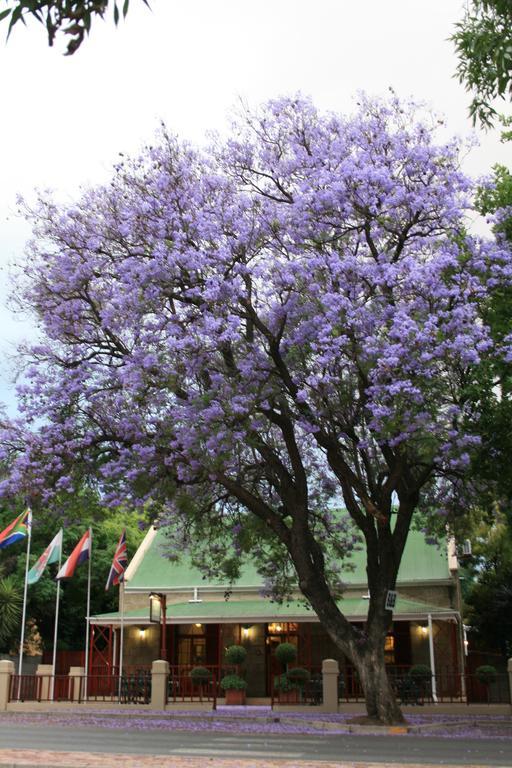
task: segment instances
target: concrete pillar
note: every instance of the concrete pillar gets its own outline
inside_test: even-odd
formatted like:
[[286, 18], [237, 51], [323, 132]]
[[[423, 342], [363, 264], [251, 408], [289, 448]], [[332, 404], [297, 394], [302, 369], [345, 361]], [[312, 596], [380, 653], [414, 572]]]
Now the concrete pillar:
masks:
[[169, 663], [164, 660], [156, 660], [152, 662], [151, 683], [151, 695], [150, 708], [157, 710], [161, 710], [165, 709], [167, 702], [167, 691], [169, 672]]
[[9, 699], [11, 678], [15, 670], [14, 663], [9, 660], [0, 660], [0, 711], [6, 711]]
[[334, 713], [338, 713], [338, 689], [339, 667], [338, 661], [331, 659], [324, 659], [322, 663], [323, 693], [323, 711]]
[[509, 688], [511, 704], [512, 704], [512, 659], [511, 657], [508, 661], [507, 668], [508, 674]]
[[75, 702], [83, 701], [85, 697], [85, 688], [84, 684], [85, 680], [85, 668], [80, 666], [75, 666], [69, 668], [69, 700]]
[[50, 692], [52, 689], [52, 685], [53, 665], [39, 664], [36, 670], [36, 676], [39, 678], [37, 687], [39, 700], [43, 701], [47, 701], [51, 699]]

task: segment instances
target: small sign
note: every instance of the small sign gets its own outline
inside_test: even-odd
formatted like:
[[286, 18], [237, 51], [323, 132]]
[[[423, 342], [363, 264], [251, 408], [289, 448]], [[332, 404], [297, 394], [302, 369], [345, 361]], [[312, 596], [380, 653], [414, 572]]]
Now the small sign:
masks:
[[392, 590], [388, 590], [387, 593], [385, 606], [386, 610], [394, 611], [396, 604], [397, 596], [397, 592]]
[[154, 593], [150, 593], [149, 616], [149, 621], [153, 623], [161, 623], [162, 619], [162, 606], [161, 595]]

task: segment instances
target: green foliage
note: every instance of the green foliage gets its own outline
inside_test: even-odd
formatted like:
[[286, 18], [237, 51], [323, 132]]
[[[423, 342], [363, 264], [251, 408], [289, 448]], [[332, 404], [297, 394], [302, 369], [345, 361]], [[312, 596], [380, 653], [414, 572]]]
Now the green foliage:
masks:
[[205, 667], [201, 666], [198, 666], [193, 668], [190, 672], [190, 676], [195, 684], [203, 684], [207, 683], [211, 680], [212, 676], [212, 672]]
[[220, 684], [223, 690], [245, 690], [247, 686], [246, 681], [238, 675], [234, 674], [230, 674], [221, 679]]
[[497, 671], [495, 667], [491, 665], [480, 665], [475, 671], [476, 676], [481, 683], [488, 685], [496, 681], [497, 677]]
[[[126, 17], [129, 7], [129, 0], [123, 0], [121, 8], [117, 0], [3, 0], [4, 10], [0, 11], [0, 21], [4, 19], [8, 22], [8, 37], [18, 21], [26, 24], [27, 18], [31, 17], [35, 19], [46, 27], [49, 45], [52, 46], [58, 33], [63, 34], [67, 40], [67, 48], [66, 55], [71, 55], [76, 52], [90, 31], [93, 18], [102, 18], [110, 4], [112, 8], [114, 22], [117, 26], [121, 16]], [[148, 0], [142, 0], [148, 8]]]
[[496, 97], [506, 98], [512, 96], [512, 3], [508, 0], [469, 0], [463, 20], [456, 25], [456, 31], [452, 37], [459, 60], [457, 74], [460, 81], [472, 95], [470, 114], [475, 124], [478, 120], [483, 126], [490, 127], [497, 113], [491, 103]]
[[506, 525], [503, 518], [491, 527], [483, 524], [475, 532], [473, 540], [473, 555], [470, 561], [466, 563], [463, 583], [463, 594], [465, 607], [464, 620], [471, 628], [471, 646], [484, 650], [499, 651], [505, 657], [512, 655], [512, 535], [510, 526]]
[[299, 683], [293, 680], [288, 677], [287, 673], [283, 673], [274, 678], [274, 690], [280, 692], [286, 693], [292, 691], [299, 690], [301, 686]]
[[426, 665], [422, 664], [418, 664], [412, 666], [409, 671], [409, 676], [414, 680], [419, 683], [423, 682], [423, 683], [427, 682], [431, 680], [432, 674], [430, 667]]
[[22, 608], [22, 591], [19, 587], [15, 579], [12, 575], [4, 577], [0, 573], [0, 647], [5, 651], [10, 650], [6, 645], [13, 634], [20, 629], [20, 623]]
[[281, 665], [285, 667], [287, 664], [291, 663], [296, 660], [297, 654], [297, 650], [296, 646], [290, 643], [285, 642], [280, 644], [276, 647], [275, 654], [277, 659]]
[[244, 663], [246, 658], [247, 654], [245, 647], [238, 645], [232, 645], [226, 649], [225, 654], [225, 659], [228, 664], [234, 664], [236, 665]]
[[286, 674], [290, 682], [295, 683], [299, 688], [303, 688], [310, 679], [310, 674], [308, 670], [304, 668], [300, 667], [295, 667], [288, 670]]

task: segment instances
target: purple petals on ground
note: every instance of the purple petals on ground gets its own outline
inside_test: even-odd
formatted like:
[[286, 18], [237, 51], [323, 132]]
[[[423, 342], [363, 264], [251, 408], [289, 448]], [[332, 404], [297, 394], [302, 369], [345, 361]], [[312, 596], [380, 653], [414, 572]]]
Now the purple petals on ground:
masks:
[[[238, 710], [230, 715], [221, 711], [197, 711], [152, 712], [140, 709], [129, 712], [115, 709], [90, 712], [22, 713], [14, 712], [6, 715], [13, 724], [40, 726], [88, 727], [118, 730], [167, 730], [204, 731], [238, 733], [327, 735], [350, 734], [350, 722], [359, 713], [337, 714], [316, 713], [313, 709], [306, 712], [271, 711], [262, 707], [260, 711]], [[411, 731], [408, 735], [428, 737], [442, 737], [468, 739], [490, 739], [512, 740], [512, 720], [506, 716], [466, 714], [458, 715], [432, 714], [406, 714], [408, 726], [426, 726], [422, 729]]]

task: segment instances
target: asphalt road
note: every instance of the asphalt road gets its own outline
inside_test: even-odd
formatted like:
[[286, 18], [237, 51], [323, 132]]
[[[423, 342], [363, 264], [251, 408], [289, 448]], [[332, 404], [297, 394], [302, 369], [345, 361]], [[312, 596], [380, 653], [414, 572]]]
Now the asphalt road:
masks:
[[435, 737], [396, 736], [324, 735], [320, 736], [294, 735], [229, 734], [201, 732], [116, 730], [91, 727], [76, 727], [23, 725], [5, 722], [0, 724], [0, 749], [32, 749], [61, 751], [164, 755], [245, 758], [345, 761], [431, 764], [507, 766], [512, 768], [512, 742], [489, 739], [454, 739]]

